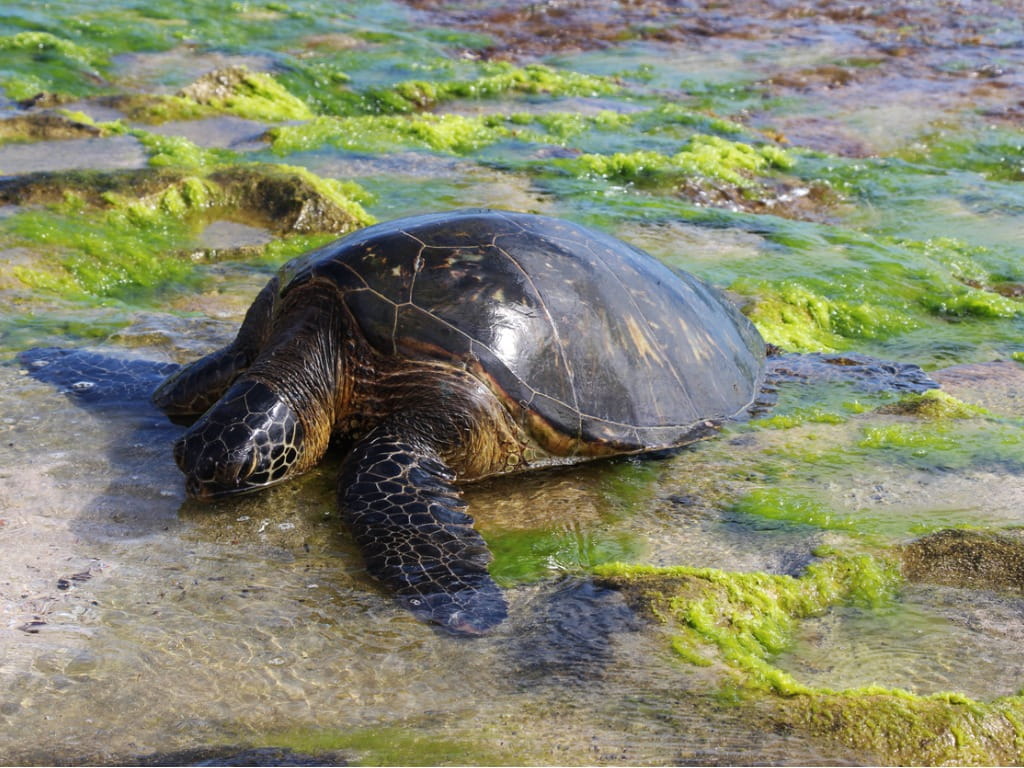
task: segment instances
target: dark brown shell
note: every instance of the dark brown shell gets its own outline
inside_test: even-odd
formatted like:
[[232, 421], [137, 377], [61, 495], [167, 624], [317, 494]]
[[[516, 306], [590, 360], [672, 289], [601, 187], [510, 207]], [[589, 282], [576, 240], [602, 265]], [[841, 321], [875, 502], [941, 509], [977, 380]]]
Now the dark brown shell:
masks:
[[299, 259], [285, 267], [283, 292], [296, 290], [313, 277], [331, 279], [367, 341], [382, 353], [418, 360], [444, 361], [478, 374], [544, 444], [568, 441], [570, 450], [631, 451], [688, 443], [710, 423], [734, 417], [748, 408], [759, 390], [764, 368], [764, 342], [751, 323], [714, 289], [692, 275], [671, 271], [646, 253], [607, 235], [565, 221], [525, 214], [480, 210], [468, 210], [402, 219], [367, 228]]

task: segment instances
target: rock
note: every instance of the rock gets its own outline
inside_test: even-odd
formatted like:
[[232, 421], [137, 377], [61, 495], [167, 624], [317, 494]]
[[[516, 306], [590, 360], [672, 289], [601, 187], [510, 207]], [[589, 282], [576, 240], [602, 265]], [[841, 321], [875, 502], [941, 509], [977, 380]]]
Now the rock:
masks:
[[900, 548], [903, 575], [906, 580], [969, 588], [1024, 590], [1024, 536], [1011, 532], [1001, 533], [953, 529], [948, 529], [924, 536]]

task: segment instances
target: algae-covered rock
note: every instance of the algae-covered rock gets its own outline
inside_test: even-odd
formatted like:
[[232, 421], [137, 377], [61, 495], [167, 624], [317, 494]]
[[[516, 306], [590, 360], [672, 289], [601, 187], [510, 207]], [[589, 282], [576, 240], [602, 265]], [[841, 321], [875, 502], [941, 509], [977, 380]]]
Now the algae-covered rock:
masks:
[[308, 119], [313, 115], [305, 104], [279, 84], [270, 74], [252, 72], [247, 67], [235, 66], [208, 73], [180, 91], [178, 95], [195, 103], [240, 116], [256, 119]]
[[[892, 600], [899, 582], [895, 564], [866, 555], [831, 555], [811, 565], [800, 578], [762, 573], [729, 573], [712, 569], [610, 565], [596, 568], [601, 584], [622, 590], [628, 601], [645, 615], [668, 626], [672, 634], [672, 647], [685, 662], [719, 671], [725, 689], [732, 689], [738, 705], [750, 707], [750, 716], [781, 732], [796, 731], [844, 746], [879, 764], [1010, 764], [1024, 760], [1024, 697], [1012, 696], [983, 703], [954, 692], [925, 696], [879, 686], [842, 690], [808, 686], [774, 664], [774, 657], [790, 645], [795, 622], [851, 601], [873, 611]], [[973, 561], [994, 563], [984, 582], [1020, 579], [1019, 543], [979, 541], [970, 544], [966, 565], [955, 570], [972, 573]], [[904, 571], [916, 578], [919, 565], [956, 547], [961, 531], [926, 537], [904, 550]]]
[[97, 137], [103, 132], [99, 127], [61, 115], [49, 112], [31, 112], [0, 120], [0, 143], [11, 141], [25, 141], [54, 140]]
[[182, 172], [168, 169], [130, 169], [113, 171], [75, 170], [52, 172], [41, 172], [9, 177], [0, 180], [0, 204], [24, 206], [61, 203], [73, 197], [91, 206], [110, 207], [114, 196], [139, 199], [150, 197], [182, 183], [185, 177]]
[[[0, 264], [0, 279], [35, 290], [80, 299], [133, 295], [141, 289], [152, 290], [172, 282], [187, 282], [197, 256], [204, 259], [218, 254], [189, 247], [200, 229], [214, 219], [229, 219], [260, 225], [277, 236], [291, 236], [304, 249], [324, 242], [309, 243], [309, 235], [336, 236], [372, 223], [372, 218], [348, 193], [359, 190], [333, 180], [319, 178], [303, 169], [260, 164], [204, 170], [166, 167], [112, 172], [84, 171], [32, 174], [0, 180], [0, 203], [23, 207], [3, 222], [8, 244], [37, 254], [29, 264]], [[272, 242], [262, 247], [265, 257], [290, 257]], [[247, 253], [228, 252], [225, 256], [252, 256], [254, 249]], [[90, 216], [88, 228], [82, 229], [83, 216]]]
[[934, 389], [923, 393], [912, 393], [901, 398], [898, 402], [885, 405], [878, 409], [879, 413], [887, 414], [915, 416], [919, 418], [932, 419], [967, 419], [986, 415], [987, 411], [983, 408], [965, 402], [938, 389]]
[[772, 656], [788, 646], [796, 620], [823, 612], [831, 606], [850, 601], [873, 607], [890, 599], [898, 577], [892, 565], [867, 555], [831, 556], [811, 564], [801, 577], [762, 573], [732, 573], [710, 568], [633, 566], [618, 564], [597, 567], [595, 571], [602, 584], [622, 590], [634, 607], [669, 624], [674, 631], [673, 648], [684, 658], [699, 665], [719, 665], [743, 685], [790, 695], [806, 688], [771, 662]]
[[209, 72], [173, 95], [163, 94], [123, 94], [106, 98], [101, 103], [121, 111], [134, 120], [150, 123], [161, 123], [173, 120], [188, 120], [226, 114], [259, 121], [307, 120], [313, 117], [313, 113], [301, 99], [291, 93], [268, 73], [254, 72], [243, 66], [234, 66]]
[[8, 178], [0, 181], [0, 204], [22, 205], [59, 204], [72, 198], [86, 205], [109, 209], [148, 201], [177, 215], [209, 208], [233, 210], [239, 217], [258, 221], [277, 234], [324, 232], [341, 234], [371, 223], [372, 219], [355, 200], [348, 196], [344, 184], [320, 178], [303, 169], [267, 164], [255, 164], [216, 169], [206, 175], [169, 167], [116, 171], [82, 171], [46, 172]]
[[264, 222], [270, 230], [279, 233], [298, 233], [325, 232], [344, 233], [371, 223], [372, 219], [357, 202], [348, 197], [342, 185], [335, 181], [321, 178], [301, 168], [268, 165], [230, 167], [216, 171], [207, 178], [222, 190], [221, 204], [247, 212]]
[[976, 765], [1019, 764], [1024, 757], [1024, 698], [1010, 697], [988, 704], [954, 694], [919, 696], [903, 691], [869, 688], [849, 691], [818, 691], [775, 701], [774, 712], [767, 717], [774, 728], [803, 730], [826, 740], [842, 744], [874, 758], [879, 764], [902, 765]]
[[1017, 532], [995, 532], [949, 529], [924, 536], [900, 548], [903, 575], [908, 581], [923, 582], [961, 587], [985, 589], [1008, 589], [1024, 591], [1024, 536]]

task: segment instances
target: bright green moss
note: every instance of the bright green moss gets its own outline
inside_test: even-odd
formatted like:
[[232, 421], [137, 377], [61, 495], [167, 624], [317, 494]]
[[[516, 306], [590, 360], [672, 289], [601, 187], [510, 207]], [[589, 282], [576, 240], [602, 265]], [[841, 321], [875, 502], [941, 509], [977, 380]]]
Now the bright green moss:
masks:
[[799, 729], [812, 735], [846, 745], [890, 764], [969, 764], [1018, 763], [1024, 756], [1024, 699], [1016, 696], [985, 704], [953, 692], [924, 696], [878, 686], [836, 691], [810, 687], [771, 663], [775, 655], [789, 646], [797, 621], [849, 602], [874, 611], [892, 603], [900, 580], [895, 564], [864, 555], [845, 555], [822, 551], [826, 558], [809, 566], [801, 578], [760, 573], [729, 573], [717, 570], [682, 567], [663, 568], [614, 564], [595, 568], [599, 578], [620, 589], [672, 629], [672, 647], [683, 660], [703, 667], [720, 665], [734, 686], [747, 693], [735, 700], [740, 702], [761, 692], [770, 698], [758, 698], [757, 715], [778, 727]]
[[550, 96], [592, 96], [614, 94], [620, 87], [610, 79], [568, 71], [563, 71], [539, 64], [517, 67], [505, 62], [491, 62], [483, 65], [481, 77], [465, 80], [441, 81], [412, 80], [401, 82], [389, 88], [370, 91], [367, 95], [367, 111], [376, 113], [405, 112], [435, 107], [438, 103], [457, 99], [484, 99], [506, 94], [544, 94]]
[[757, 419], [754, 423], [757, 427], [773, 429], [790, 429], [806, 423], [819, 423], [836, 424], [843, 423], [847, 420], [843, 415], [823, 409], [819, 406], [809, 406], [804, 408], [798, 408], [783, 414], [779, 414]]
[[245, 165], [216, 167], [189, 175], [169, 170], [123, 174], [86, 173], [50, 180], [53, 188], [40, 191], [54, 196], [64, 189], [63, 202], [21, 211], [1, 222], [8, 243], [43, 253], [36, 265], [13, 267], [10, 273], [29, 287], [73, 298], [124, 299], [192, 278], [193, 264], [184, 256], [193, 235], [211, 209], [255, 219], [267, 219], [269, 227], [291, 226], [291, 230], [332, 236], [373, 222], [356, 198], [363, 196], [355, 185], [318, 177], [305, 169], [285, 166]]
[[137, 205], [100, 214], [89, 212], [89, 227], [82, 227], [82, 211], [29, 211], [12, 216], [5, 225], [17, 243], [27, 244], [43, 243], [50, 254], [39, 268], [15, 267], [13, 274], [31, 288], [59, 294], [70, 298], [105, 297], [126, 298], [140, 289], [148, 289], [167, 282], [185, 279], [192, 269], [187, 262], [170, 256], [187, 238], [187, 232], [178, 217], [161, 213], [159, 203], [149, 209]]
[[824, 504], [806, 495], [775, 487], [755, 490], [740, 499], [733, 507], [736, 512], [765, 520], [781, 521], [792, 524], [807, 525], [824, 529], [837, 529], [854, 530], [857, 526], [852, 522], [838, 516]]
[[222, 149], [209, 149], [200, 147], [190, 140], [180, 136], [156, 134], [136, 129], [131, 131], [150, 154], [150, 165], [157, 167], [168, 167], [194, 169], [210, 168], [219, 166], [237, 159], [237, 153]]
[[106, 56], [97, 50], [77, 44], [71, 41], [46, 32], [22, 32], [12, 36], [0, 37], [0, 51], [26, 51], [35, 55], [58, 54], [67, 59], [76, 61], [84, 65], [92, 67], [107, 63]]
[[861, 448], [878, 449], [895, 449], [920, 457], [926, 456], [936, 451], [951, 451], [959, 446], [958, 435], [948, 424], [923, 425], [912, 423], [900, 423], [889, 425], [865, 428], [863, 437], [858, 444]]
[[540, 114], [524, 113], [509, 115], [510, 123], [528, 125], [537, 124], [545, 135], [556, 142], [563, 142], [578, 136], [592, 129], [603, 131], [619, 131], [627, 129], [633, 122], [631, 116], [609, 110], [604, 110], [592, 115], [584, 115], [574, 112], [552, 112]]
[[951, 290], [945, 294], [931, 295], [926, 294], [921, 297], [922, 304], [935, 314], [961, 317], [970, 316], [984, 318], [1012, 318], [1024, 313], [1024, 305], [1019, 301], [990, 292], [966, 286], [958, 287], [951, 286]]
[[927, 419], [965, 419], [988, 416], [990, 412], [984, 408], [966, 403], [939, 389], [933, 389], [919, 394], [914, 393], [903, 396], [897, 403], [883, 407], [881, 411], [887, 413], [905, 414]]
[[175, 120], [193, 120], [216, 115], [231, 115], [248, 119], [267, 122], [311, 119], [314, 115], [303, 101], [291, 93], [270, 74], [251, 71], [244, 67], [233, 67], [209, 73], [174, 95], [135, 95], [119, 98], [115, 103], [134, 120], [152, 123], [159, 123]]
[[578, 173], [594, 175], [611, 180], [633, 183], [672, 183], [688, 177], [700, 177], [733, 185], [742, 189], [752, 189], [757, 185], [753, 176], [773, 168], [790, 168], [793, 163], [792, 158], [781, 149], [769, 146], [758, 147], [712, 135], [696, 134], [689, 139], [683, 150], [673, 155], [650, 151], [610, 154], [586, 154], [560, 165]]
[[290, 93], [270, 74], [250, 71], [242, 66], [225, 71], [212, 73], [183, 91], [185, 97], [207, 106], [216, 111], [254, 120], [270, 121], [310, 119], [313, 115], [304, 102]]
[[274, 152], [283, 155], [312, 149], [328, 144], [352, 151], [389, 152], [404, 148], [420, 148], [452, 154], [464, 154], [513, 135], [501, 119], [488, 116], [439, 115], [427, 114], [408, 116], [401, 115], [340, 117], [320, 117], [301, 125], [275, 127], [268, 132]]
[[727, 182], [742, 188], [751, 186], [752, 182], [744, 172], [755, 174], [772, 167], [783, 169], [791, 168], [795, 161], [789, 154], [777, 147], [767, 145], [756, 147], [740, 142], [732, 141], [718, 136], [697, 134], [693, 137], [686, 148], [672, 158], [673, 164], [685, 172]]
[[819, 351], [834, 351], [848, 347], [852, 338], [886, 338], [916, 327], [918, 322], [908, 314], [877, 304], [828, 298], [795, 281], [785, 281], [774, 283], [741, 279], [731, 286], [733, 290], [757, 297], [746, 312], [768, 342], [790, 351], [804, 352]]
[[687, 109], [675, 103], [662, 104], [647, 112], [636, 114], [635, 119], [645, 132], [652, 133], [663, 132], [675, 126], [681, 126], [689, 130], [696, 130], [701, 133], [709, 133], [727, 136], [738, 136], [747, 132], [746, 128], [738, 123], [703, 112], [699, 112]]
[[702, 659], [702, 665], [717, 660], [730, 668], [735, 679], [745, 686], [787, 694], [810, 690], [771, 663], [771, 658], [789, 645], [796, 621], [847, 601], [874, 609], [891, 601], [899, 578], [895, 566], [865, 555], [844, 556], [834, 555], [810, 565], [802, 577], [757, 573], [737, 573], [680, 566], [664, 568], [615, 564], [596, 567], [597, 577], [636, 596], [659, 618], [682, 631], [675, 635], [674, 646], [684, 657]]
[[279, 174], [290, 174], [308, 184], [317, 194], [351, 218], [356, 227], [367, 226], [375, 222], [375, 218], [367, 213], [362, 204], [372, 200], [372, 196], [357, 183], [318, 176], [302, 166], [279, 165], [274, 167]]
[[107, 56], [101, 49], [79, 44], [47, 32], [31, 31], [0, 37], [0, 88], [10, 99], [28, 99], [42, 92], [47, 92], [73, 96], [82, 96], [97, 92], [100, 72], [109, 64]]

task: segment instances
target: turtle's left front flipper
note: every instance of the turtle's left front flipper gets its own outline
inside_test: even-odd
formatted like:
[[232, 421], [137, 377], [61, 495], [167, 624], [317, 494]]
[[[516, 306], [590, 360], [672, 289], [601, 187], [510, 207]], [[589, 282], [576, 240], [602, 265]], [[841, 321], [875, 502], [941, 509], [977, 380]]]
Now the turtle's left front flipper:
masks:
[[417, 617], [436, 623], [453, 634], [480, 635], [502, 622], [507, 614], [507, 603], [486, 569], [491, 556], [455, 486], [453, 474], [434, 449], [415, 438], [399, 436], [398, 431], [383, 424], [357, 443], [343, 466], [338, 497], [347, 521], [366, 560], [368, 571], [395, 592], [400, 602]]

